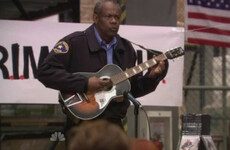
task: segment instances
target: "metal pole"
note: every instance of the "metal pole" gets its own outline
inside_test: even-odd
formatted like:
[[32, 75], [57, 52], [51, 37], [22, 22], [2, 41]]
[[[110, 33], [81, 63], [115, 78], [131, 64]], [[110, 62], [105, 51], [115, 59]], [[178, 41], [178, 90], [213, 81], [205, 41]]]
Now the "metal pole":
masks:
[[[224, 132], [223, 142], [224, 150], [227, 150], [227, 142], [228, 130], [227, 117], [226, 119], [227, 111], [226, 113], [227, 107], [226, 108], [227, 104], [227, 93], [224, 89], [222, 97], [223, 101], [223, 117], [224, 115], [223, 122], [223, 134]], [[227, 49], [223, 48], [222, 53], [222, 71], [223, 69], [222, 76], [222, 82], [223, 86], [226, 86], [227, 84], [227, 80], [226, 82], [227, 77], [226, 64], [226, 50]]]
[[[200, 85], [205, 85], [205, 46], [201, 46], [200, 49]], [[200, 91], [200, 110], [202, 110], [205, 105], [205, 91]]]
[[186, 90], [211, 90], [226, 91], [230, 91], [230, 86], [200, 86], [192, 85], [190, 86], [183, 86], [183, 89]]

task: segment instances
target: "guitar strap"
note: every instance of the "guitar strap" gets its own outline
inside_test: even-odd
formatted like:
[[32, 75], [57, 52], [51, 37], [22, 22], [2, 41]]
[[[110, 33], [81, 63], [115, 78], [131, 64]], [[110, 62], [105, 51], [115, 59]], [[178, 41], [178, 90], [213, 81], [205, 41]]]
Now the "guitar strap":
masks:
[[147, 48], [139, 44], [133, 42], [127, 39], [126, 40], [135, 45], [141, 48], [142, 49], [146, 50], [146, 51], [151, 53], [155, 55], [159, 55], [163, 53], [162, 52], [157, 50]]

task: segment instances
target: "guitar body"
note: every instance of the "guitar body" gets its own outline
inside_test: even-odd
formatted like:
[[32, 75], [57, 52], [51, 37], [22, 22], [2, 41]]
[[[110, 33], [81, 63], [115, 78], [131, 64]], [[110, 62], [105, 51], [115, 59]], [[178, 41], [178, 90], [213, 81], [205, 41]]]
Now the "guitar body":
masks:
[[[98, 92], [96, 93], [89, 94], [81, 93], [59, 93], [59, 96], [60, 102], [64, 107], [64, 108], [68, 110], [66, 111], [70, 117], [74, 119], [78, 118], [84, 120], [89, 120], [95, 118], [101, 114], [107, 107], [109, 103], [113, 100], [117, 101], [118, 102], [123, 99], [123, 93], [129, 91], [130, 91], [131, 86], [129, 80], [125, 80], [125, 81], [119, 83], [113, 86], [107, 90]], [[96, 73], [86, 73], [82, 72], [78, 73], [74, 73], [77, 74], [82, 75], [88, 78], [91, 77], [95, 76], [102, 79], [108, 79], [115, 74], [119, 74], [119, 73], [123, 72], [121, 68], [116, 65], [112, 64], [111, 64], [104, 66], [101, 70]]]
[[130, 68], [124, 71], [119, 67], [117, 65], [111, 64], [105, 66], [99, 71], [95, 73], [83, 73], [85, 72], [78, 73], [74, 73], [77, 74], [82, 75], [88, 78], [95, 76], [102, 79], [109, 79], [112, 83], [112, 87], [106, 90], [95, 93], [90, 94], [80, 93], [59, 93], [59, 101], [63, 106], [65, 111], [73, 120], [80, 119], [85, 120], [89, 120], [95, 118], [101, 114], [107, 107], [112, 100], [119, 101], [123, 100], [123, 96], [124, 92], [130, 91], [131, 87], [130, 83], [128, 79], [133, 76], [157, 64], [156, 60], [160, 60], [173, 59], [178, 57], [184, 55], [184, 50], [180, 47], [171, 50], [163, 54], [161, 54], [147, 61], [142, 63], [137, 66]]

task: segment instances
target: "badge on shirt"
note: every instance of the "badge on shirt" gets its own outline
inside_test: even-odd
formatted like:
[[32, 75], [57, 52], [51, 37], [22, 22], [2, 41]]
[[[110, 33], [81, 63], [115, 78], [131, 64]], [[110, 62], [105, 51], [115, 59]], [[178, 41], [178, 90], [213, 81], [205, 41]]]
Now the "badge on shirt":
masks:
[[69, 47], [67, 43], [65, 41], [61, 41], [57, 43], [54, 47], [54, 49], [53, 49], [55, 53], [67, 53], [69, 51]]

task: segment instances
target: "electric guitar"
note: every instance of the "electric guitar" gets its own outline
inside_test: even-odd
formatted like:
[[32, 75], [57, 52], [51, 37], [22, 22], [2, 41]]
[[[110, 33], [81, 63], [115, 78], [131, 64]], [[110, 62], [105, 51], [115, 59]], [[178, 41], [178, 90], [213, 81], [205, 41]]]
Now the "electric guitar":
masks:
[[181, 47], [177, 47], [177, 48], [170, 50], [165, 53], [159, 55], [136, 66], [131, 68], [124, 71], [118, 66], [113, 64], [109, 64], [103, 67], [102, 69], [95, 73], [89, 73], [85, 72], [75, 73], [76, 74], [82, 75], [88, 78], [94, 76], [98, 77], [102, 79], [109, 79], [112, 83], [110, 87], [102, 91], [91, 94], [83, 93], [65, 93], [59, 92], [59, 100], [62, 105], [66, 111], [68, 116], [69, 114], [72, 119], [76, 118], [84, 120], [89, 120], [95, 118], [101, 114], [106, 108], [111, 101], [120, 101], [123, 97], [124, 92], [130, 91], [131, 86], [128, 79], [133, 76], [157, 64], [157, 60], [161, 60], [172, 59], [184, 55], [184, 51]]

